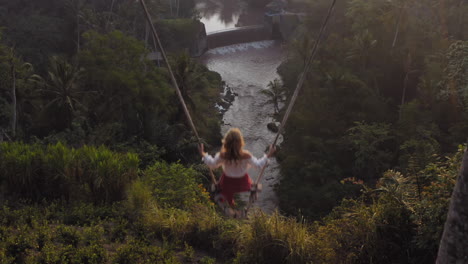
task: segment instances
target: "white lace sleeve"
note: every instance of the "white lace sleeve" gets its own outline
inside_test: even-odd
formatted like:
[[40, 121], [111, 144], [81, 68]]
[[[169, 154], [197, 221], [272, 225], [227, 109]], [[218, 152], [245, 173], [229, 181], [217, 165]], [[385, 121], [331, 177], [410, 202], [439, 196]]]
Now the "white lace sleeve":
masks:
[[255, 157], [253, 155], [249, 161], [250, 165], [258, 169], [260, 169], [264, 166], [269, 163], [269, 160], [266, 154], [264, 154], [262, 158], [258, 159]]
[[215, 157], [210, 156], [212, 155], [206, 154], [202, 159], [202, 161], [209, 167], [213, 169], [215, 169], [221, 166], [223, 162], [224, 161], [220, 158], [220, 154], [218, 152], [215, 156]]

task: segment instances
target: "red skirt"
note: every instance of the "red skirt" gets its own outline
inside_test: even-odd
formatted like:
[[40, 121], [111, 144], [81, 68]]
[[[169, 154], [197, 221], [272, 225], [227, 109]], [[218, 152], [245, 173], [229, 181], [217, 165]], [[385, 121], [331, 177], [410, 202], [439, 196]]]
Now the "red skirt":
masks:
[[221, 194], [225, 197], [227, 201], [230, 205], [234, 205], [234, 194], [242, 192], [245, 192], [250, 191], [252, 182], [252, 181], [247, 173], [243, 177], [239, 178], [235, 178], [227, 176], [223, 173], [219, 181], [219, 186], [221, 190]]

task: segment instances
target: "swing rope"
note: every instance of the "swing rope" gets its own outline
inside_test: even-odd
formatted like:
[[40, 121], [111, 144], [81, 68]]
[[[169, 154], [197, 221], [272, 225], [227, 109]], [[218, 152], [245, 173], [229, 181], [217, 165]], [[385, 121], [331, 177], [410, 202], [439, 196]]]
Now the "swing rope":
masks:
[[[308, 71], [309, 71], [318, 49], [320, 43], [332, 12], [336, 3], [336, 0], [333, 0], [329, 8], [326, 16], [322, 23], [320, 30], [318, 34], [317, 41], [315, 42], [311, 53], [300, 76], [300, 77], [293, 94], [291, 98], [286, 111], [280, 124], [278, 131], [272, 144], [272, 147], [276, 145], [277, 141], [283, 130], [289, 117], [296, 100], [305, 80]], [[265, 170], [268, 165], [266, 163], [262, 168], [260, 173], [255, 182], [255, 186], [258, 186], [258, 184], [262, 178]], [[256, 199], [257, 199], [255, 191], [251, 193], [247, 209], [247, 211]]]
[[[306, 75], [310, 68], [325, 30], [336, 2], [336, 0], [333, 1], [322, 24], [315, 44], [297, 84], [279, 128], [272, 145], [275, 146], [279, 137], [283, 130], [289, 117], [296, 100], [305, 80]], [[144, 0], [139, 0], [144, 11], [148, 22], [150, 24], [152, 33], [156, 43], [153, 42], [155, 50], [160, 50], [164, 61], [168, 69], [171, 79], [173, 85], [176, 90], [179, 100], [182, 105], [184, 112], [195, 135], [199, 143], [202, 143], [184, 100], [168, 60], [165, 52], [151, 18]], [[257, 198], [257, 188], [258, 184], [262, 178], [267, 164], [263, 166], [261, 171], [255, 182], [255, 190], [251, 191], [249, 202], [245, 210], [248, 211]], [[210, 167], [210, 174], [212, 183], [216, 185], [218, 183]]]
[[[146, 18], [148, 22], [151, 27], [152, 35], [153, 33], [153, 38], [157, 42], [153, 42], [155, 51], [159, 49], [161, 53], [170, 75], [172, 83], [175, 89], [179, 99], [192, 130], [196, 137], [199, 144], [203, 143], [202, 142], [201, 138], [200, 138], [192, 119], [181, 92], [174, 75], [161, 42], [153, 23], [144, 0], [139, 0], [144, 11]], [[213, 172], [210, 167], [210, 174], [212, 183], [216, 185], [217, 183], [216, 179]]]

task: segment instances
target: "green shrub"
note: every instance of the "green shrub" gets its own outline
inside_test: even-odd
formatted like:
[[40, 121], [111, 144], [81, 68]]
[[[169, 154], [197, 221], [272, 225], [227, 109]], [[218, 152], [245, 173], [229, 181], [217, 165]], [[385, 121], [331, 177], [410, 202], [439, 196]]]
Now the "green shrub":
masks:
[[132, 212], [138, 212], [149, 207], [151, 203], [154, 199], [152, 193], [151, 187], [144, 182], [140, 179], [138, 179], [133, 182], [128, 191], [127, 200], [127, 205]]
[[182, 165], [176, 163], [168, 164], [164, 162], [158, 162], [144, 170], [143, 182], [149, 186], [154, 196], [157, 200], [158, 204], [162, 205], [166, 207], [171, 207], [183, 209], [188, 209], [197, 204], [202, 204], [206, 205], [210, 204], [209, 195], [200, 183], [201, 179], [201, 175], [191, 168], [186, 168]]
[[186, 241], [200, 249], [209, 250], [224, 258], [229, 258], [235, 255], [235, 245], [237, 242], [242, 223], [236, 220], [230, 219], [226, 219], [218, 214], [213, 208], [200, 205], [188, 211], [172, 208], [163, 208], [153, 207], [149, 210], [146, 210], [140, 219], [146, 229], [172, 241]]
[[58, 236], [57, 238], [59, 242], [65, 245], [70, 245], [76, 248], [77, 247], [80, 240], [80, 237], [77, 231], [74, 227], [68, 226], [60, 226], [57, 230]]
[[172, 252], [159, 247], [145, 244], [141, 242], [134, 241], [130, 241], [129, 243], [124, 245], [117, 249], [117, 253], [111, 263], [119, 264], [148, 263], [146, 264], [155, 263], [164, 263], [169, 264], [176, 263], [180, 263]]
[[216, 262], [217, 261], [213, 258], [207, 256], [203, 256], [205, 257], [202, 257], [199, 261], [200, 264], [215, 264]]
[[5, 250], [5, 256], [7, 259], [11, 259], [14, 261], [11, 263], [19, 263], [23, 262], [27, 254], [27, 251], [33, 249], [37, 248], [36, 242], [34, 238], [34, 234], [30, 234], [30, 229], [26, 226], [21, 226], [14, 229], [9, 229], [6, 239], [0, 244]]
[[107, 259], [107, 255], [105, 250], [103, 246], [100, 244], [92, 244], [87, 246], [78, 249], [74, 258], [74, 263], [80, 264], [83, 263], [92, 264], [96, 264], [105, 263]]
[[94, 226], [84, 227], [83, 226], [81, 238], [81, 242], [86, 246], [101, 244], [103, 244], [105, 239], [104, 234], [105, 236], [105, 231], [102, 225], [92, 225]]
[[91, 204], [87, 203], [77, 203], [70, 206], [65, 207], [61, 213], [60, 218], [64, 224], [69, 225], [88, 225], [98, 220], [103, 219], [110, 215], [110, 208], [102, 206], [95, 206]]
[[107, 234], [111, 242], [123, 242], [126, 238], [129, 232], [130, 224], [127, 219], [121, 219], [117, 222], [111, 223], [111, 224], [107, 229], [108, 234]]
[[195, 258], [195, 251], [192, 246], [191, 246], [185, 242], [184, 244], [183, 257], [185, 262], [193, 262]]
[[199, 21], [191, 19], [166, 19], [158, 21], [158, 26], [161, 30], [162, 39], [164, 43], [164, 46], [168, 47], [172, 51], [177, 51], [189, 49], [193, 46], [197, 38], [197, 35], [200, 29], [201, 25]]

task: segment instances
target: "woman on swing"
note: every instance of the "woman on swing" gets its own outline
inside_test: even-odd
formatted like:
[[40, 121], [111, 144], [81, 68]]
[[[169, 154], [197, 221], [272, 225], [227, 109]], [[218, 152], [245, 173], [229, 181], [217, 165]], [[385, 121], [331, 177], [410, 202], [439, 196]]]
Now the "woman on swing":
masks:
[[217, 153], [214, 157], [205, 152], [203, 144], [199, 144], [199, 151], [205, 164], [213, 169], [223, 166], [223, 174], [219, 181], [219, 187], [221, 190], [221, 194], [225, 197], [227, 203], [231, 206], [235, 205], [233, 197], [235, 193], [250, 191], [251, 187], [252, 181], [247, 172], [250, 167], [254, 167], [260, 169], [268, 163], [268, 158], [272, 156], [276, 149], [270, 146], [268, 154], [265, 154], [262, 158], [258, 159], [252, 155], [249, 151], [243, 149], [245, 143], [241, 131], [237, 128], [231, 128], [226, 134], [222, 142], [222, 146], [221, 151]]

